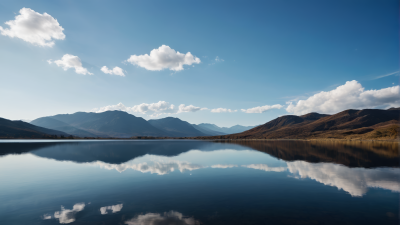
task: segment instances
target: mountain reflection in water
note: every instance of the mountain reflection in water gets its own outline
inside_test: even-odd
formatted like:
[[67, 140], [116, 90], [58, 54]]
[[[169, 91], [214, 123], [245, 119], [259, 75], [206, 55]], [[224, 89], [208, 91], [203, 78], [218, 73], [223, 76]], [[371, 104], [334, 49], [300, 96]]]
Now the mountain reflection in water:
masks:
[[[17, 212], [36, 202], [41, 203], [25, 213], [26, 221], [32, 220], [31, 215], [39, 218], [34, 224], [68, 224], [191, 224], [261, 224], [268, 220], [272, 224], [310, 223], [315, 224], [335, 224], [350, 221], [350, 224], [375, 224], [381, 220], [385, 224], [398, 224], [400, 177], [398, 143], [383, 143], [287, 141], [237, 141], [233, 142], [169, 141], [103, 141], [28, 143], [0, 143], [0, 172], [8, 168], [9, 174], [0, 173], [0, 181], [4, 181], [0, 201], [5, 202], [0, 208], [0, 224], [20, 224], [24, 217], [16, 217]], [[19, 172], [27, 164], [25, 171], [31, 177], [37, 177], [38, 182]], [[25, 199], [25, 188], [30, 197]], [[25, 163], [19, 164], [19, 159]]]

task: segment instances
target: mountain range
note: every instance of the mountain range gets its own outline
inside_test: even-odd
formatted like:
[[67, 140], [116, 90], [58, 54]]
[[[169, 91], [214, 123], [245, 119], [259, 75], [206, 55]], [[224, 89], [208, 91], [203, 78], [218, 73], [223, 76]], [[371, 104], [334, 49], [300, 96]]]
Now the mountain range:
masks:
[[122, 111], [107, 111], [100, 113], [95, 113], [79, 112], [72, 114], [59, 114], [54, 116], [42, 117], [34, 120], [30, 122], [31, 124], [49, 129], [57, 130], [73, 136], [82, 137], [122, 138], [128, 138], [136, 136], [169, 137], [187, 137], [210, 136], [238, 133], [254, 127], [249, 125], [249, 127], [237, 125], [229, 128], [225, 127], [219, 127], [213, 124], [199, 124], [197, 125], [188, 123], [177, 118], [169, 117], [158, 119], [146, 120], [140, 117], [135, 116]]
[[369, 139], [381, 139], [396, 138], [398, 134], [400, 108], [392, 108], [386, 110], [378, 109], [348, 110], [332, 115], [313, 113], [309, 113], [301, 116], [291, 115], [282, 116], [256, 127], [249, 127], [237, 125], [229, 128], [206, 123], [192, 124], [177, 118], [170, 117], [148, 120], [120, 111], [109, 111], [98, 113], [79, 112], [72, 114], [62, 114], [35, 119], [29, 123], [21, 121], [13, 121], [0, 118], [0, 138], [39, 138], [53, 136], [65, 136], [115, 138], [147, 137], [213, 139], [310, 139], [331, 138], [344, 139], [348, 138]]
[[326, 138], [336, 138], [340, 139], [347, 138], [378, 139], [397, 138], [398, 136], [400, 108], [391, 108], [387, 110], [374, 109], [355, 110], [351, 109], [332, 115], [313, 113], [306, 114], [301, 116], [289, 115], [282, 116], [275, 119], [264, 124], [243, 132], [235, 134], [210, 137], [199, 137], [206, 139], [210, 138], [213, 139], [303, 139]]
[[67, 136], [70, 134], [56, 130], [49, 129], [21, 121], [13, 121], [2, 118], [0, 118], [0, 137], [11, 138], [28, 138], [26, 137], [33, 138], [45, 138], [51, 136], [49, 135], [63, 136]]

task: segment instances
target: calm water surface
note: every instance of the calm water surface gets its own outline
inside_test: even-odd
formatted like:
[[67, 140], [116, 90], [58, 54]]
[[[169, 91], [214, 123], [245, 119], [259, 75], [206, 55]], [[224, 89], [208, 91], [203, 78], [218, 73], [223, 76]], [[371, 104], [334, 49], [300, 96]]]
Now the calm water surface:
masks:
[[0, 224], [10, 225], [19, 224], [126, 224], [130, 225], [197, 224], [399, 224], [400, 169], [397, 143], [382, 144], [372, 143], [363, 144], [323, 143], [284, 141], [223, 142], [189, 141], [108, 141], [52, 142], [41, 141], [16, 143], [2, 141], [0, 145]]

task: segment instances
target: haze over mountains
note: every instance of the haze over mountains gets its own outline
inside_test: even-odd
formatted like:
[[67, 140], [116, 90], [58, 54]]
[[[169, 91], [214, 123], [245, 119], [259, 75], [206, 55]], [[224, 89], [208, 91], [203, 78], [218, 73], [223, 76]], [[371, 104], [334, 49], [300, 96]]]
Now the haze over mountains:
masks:
[[241, 132], [251, 128], [249, 127], [237, 125], [230, 128], [223, 127], [219, 127], [213, 124], [204, 124], [194, 125], [176, 118], [170, 117], [159, 119], [153, 119], [147, 121], [140, 117], [135, 116], [122, 111], [108, 111], [100, 113], [93, 113], [79, 112], [72, 114], [61, 114], [53, 116], [44, 117], [33, 120], [31, 124], [42, 127], [61, 131], [73, 136], [84, 137], [100, 137], [129, 138], [135, 136], [170, 137], [189, 137], [206, 136], [223, 135]]

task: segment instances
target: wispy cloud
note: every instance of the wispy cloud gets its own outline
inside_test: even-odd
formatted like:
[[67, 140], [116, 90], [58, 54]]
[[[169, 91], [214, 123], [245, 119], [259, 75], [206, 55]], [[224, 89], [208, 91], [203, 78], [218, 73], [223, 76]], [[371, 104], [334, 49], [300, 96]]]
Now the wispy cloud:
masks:
[[249, 113], [263, 113], [269, 110], [274, 109], [279, 109], [285, 106], [278, 104], [274, 104], [276, 105], [268, 105], [260, 106], [252, 108], [246, 109], [241, 109], [242, 112]]
[[388, 74], [378, 76], [374, 78], [373, 79], [373, 80], [378, 79], [385, 77], [386, 77], [394, 75], [398, 76], [400, 73], [400, 71], [396, 71]]

